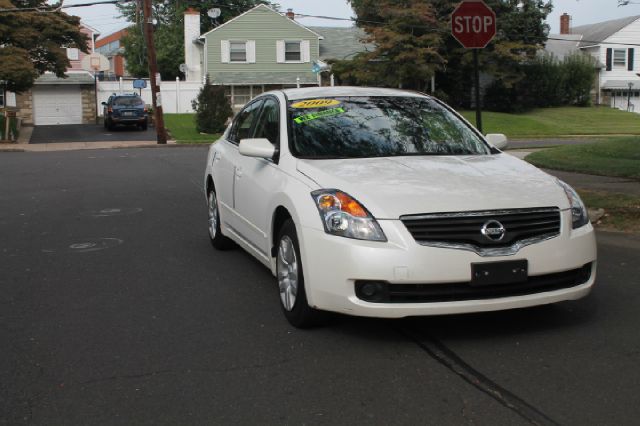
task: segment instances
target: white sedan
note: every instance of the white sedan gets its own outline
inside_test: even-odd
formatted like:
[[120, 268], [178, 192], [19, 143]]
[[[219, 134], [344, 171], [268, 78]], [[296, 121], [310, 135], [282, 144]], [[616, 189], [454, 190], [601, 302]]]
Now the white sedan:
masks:
[[596, 270], [596, 248], [594, 232], [581, 199], [569, 185], [502, 151], [507, 142], [503, 134], [482, 135], [453, 110], [435, 98], [417, 93], [386, 89], [344, 87], [275, 90], [256, 97], [240, 111], [222, 137], [209, 149], [204, 180], [207, 199], [209, 236], [214, 247], [224, 250], [234, 241], [268, 267], [276, 275], [283, 313], [293, 326], [304, 327], [314, 324], [322, 310], [352, 315], [391, 318], [513, 309], [585, 297], [594, 285]]

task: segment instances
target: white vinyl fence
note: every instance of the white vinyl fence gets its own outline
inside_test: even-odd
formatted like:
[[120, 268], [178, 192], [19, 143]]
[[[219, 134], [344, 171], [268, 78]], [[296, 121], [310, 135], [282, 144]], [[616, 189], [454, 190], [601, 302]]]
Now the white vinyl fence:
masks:
[[[192, 100], [196, 98], [203, 84], [200, 82], [189, 82], [177, 81], [162, 81], [160, 85], [161, 103], [164, 113], [190, 113], [195, 111], [192, 108]], [[97, 97], [99, 115], [103, 116], [103, 109], [102, 102], [106, 102], [111, 94], [134, 93], [140, 93], [140, 89], [133, 89], [133, 80], [121, 80], [119, 81], [98, 81], [98, 90]], [[147, 87], [141, 90], [141, 96], [145, 104], [152, 105], [150, 83], [147, 79]]]

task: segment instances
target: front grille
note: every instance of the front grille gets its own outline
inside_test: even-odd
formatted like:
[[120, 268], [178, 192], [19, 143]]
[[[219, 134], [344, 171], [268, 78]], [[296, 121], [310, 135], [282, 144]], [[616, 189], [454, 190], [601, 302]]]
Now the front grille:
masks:
[[[527, 295], [569, 288], [586, 283], [591, 278], [592, 262], [580, 268], [563, 272], [529, 277], [527, 281], [515, 284], [508, 284], [485, 286], [472, 286], [469, 282], [441, 284], [391, 284], [381, 281], [369, 281], [359, 280], [355, 282], [355, 289], [357, 297], [362, 300], [375, 303], [411, 303], [446, 302], [491, 299], [497, 298]], [[376, 291], [368, 291], [367, 284], [375, 286]]]
[[[556, 207], [505, 210], [447, 213], [440, 213], [402, 216], [400, 219], [418, 243], [428, 245], [433, 243], [444, 245], [468, 245], [479, 248], [492, 248], [509, 247], [521, 241], [535, 238], [557, 236], [560, 232], [560, 210]], [[488, 224], [488, 228], [498, 228], [500, 224], [504, 229], [503, 237], [498, 239], [498, 235], [490, 236], [484, 236], [481, 229]]]

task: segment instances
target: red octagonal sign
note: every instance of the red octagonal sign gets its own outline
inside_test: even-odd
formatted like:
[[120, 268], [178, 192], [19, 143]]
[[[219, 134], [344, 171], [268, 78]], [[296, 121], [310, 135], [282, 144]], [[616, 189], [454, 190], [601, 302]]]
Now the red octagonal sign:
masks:
[[466, 48], [484, 48], [493, 38], [496, 34], [496, 16], [493, 10], [489, 7], [481, 0], [464, 0], [456, 9], [452, 15], [452, 35]]

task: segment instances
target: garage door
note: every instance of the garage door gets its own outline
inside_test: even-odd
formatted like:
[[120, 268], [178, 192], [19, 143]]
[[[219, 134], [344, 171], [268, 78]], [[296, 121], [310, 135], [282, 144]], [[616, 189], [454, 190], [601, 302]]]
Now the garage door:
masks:
[[33, 88], [33, 99], [34, 121], [35, 125], [77, 124], [82, 124], [82, 103], [80, 86], [74, 85], [58, 85], [56, 86], [37, 86]]

